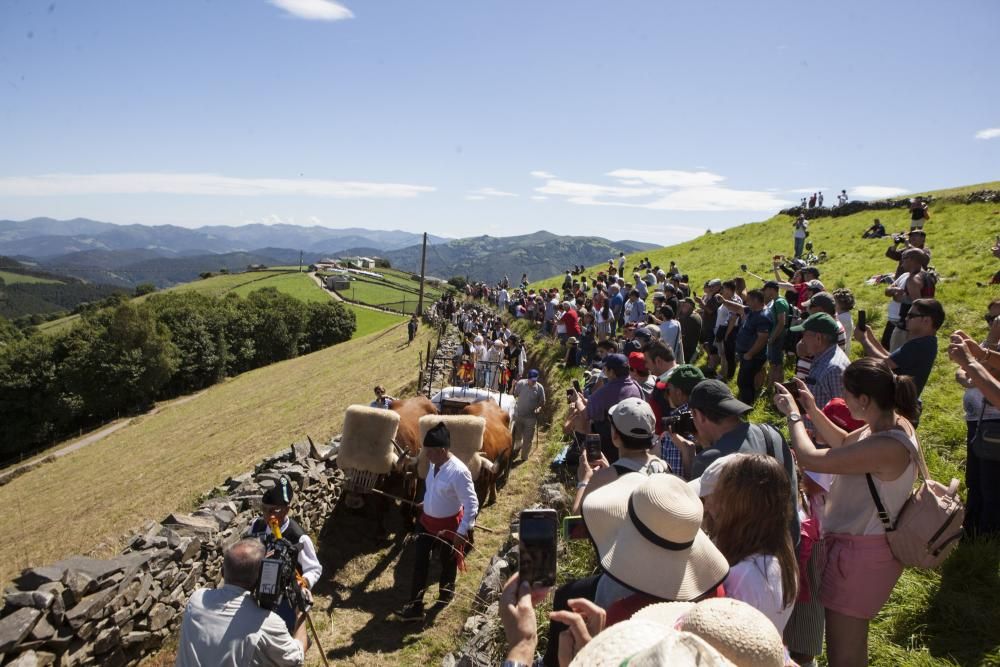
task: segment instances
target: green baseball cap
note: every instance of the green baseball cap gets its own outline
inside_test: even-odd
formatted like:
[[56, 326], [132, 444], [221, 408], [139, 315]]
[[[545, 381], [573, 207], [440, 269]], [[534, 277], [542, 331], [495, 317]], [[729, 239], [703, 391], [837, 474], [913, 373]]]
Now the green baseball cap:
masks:
[[686, 364], [684, 365], [679, 365], [661, 375], [658, 379], [666, 384], [672, 385], [684, 392], [686, 394], [690, 394], [694, 387], [705, 378], [701, 370], [693, 365]]
[[830, 314], [824, 313], [815, 313], [811, 315], [799, 325], [790, 327], [790, 330], [795, 332], [810, 331], [835, 336], [839, 334], [839, 329], [837, 321]]

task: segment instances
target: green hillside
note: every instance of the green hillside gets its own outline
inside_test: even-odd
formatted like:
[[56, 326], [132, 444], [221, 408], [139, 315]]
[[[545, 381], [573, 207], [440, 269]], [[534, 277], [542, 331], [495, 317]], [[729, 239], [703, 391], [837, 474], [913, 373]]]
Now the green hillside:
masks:
[[[939, 354], [930, 380], [922, 396], [924, 407], [919, 433], [933, 477], [946, 483], [952, 476], [964, 481], [966, 427], [962, 407], [962, 390], [954, 380], [955, 365], [946, 357], [948, 334], [960, 328], [976, 338], [985, 338], [986, 326], [983, 315], [990, 300], [1000, 296], [1000, 286], [977, 287], [977, 283], [987, 284], [1000, 265], [990, 249], [1000, 228], [1000, 205], [993, 203], [964, 204], [963, 197], [973, 191], [1000, 188], [1000, 181], [930, 193], [940, 197], [930, 205], [931, 218], [926, 227], [933, 265], [942, 276], [935, 295], [943, 304], [948, 317], [939, 334]], [[1000, 664], [1000, 567], [1000, 542], [963, 544], [939, 572], [907, 571], [897, 585], [893, 597], [872, 626], [871, 662], [883, 665]], [[909, 215], [905, 209], [864, 212], [839, 218], [819, 218], [810, 222], [810, 238], [816, 252], [825, 251], [829, 259], [819, 266], [827, 289], [850, 288], [878, 332], [885, 323], [887, 302], [882, 286], [867, 286], [864, 281], [873, 275], [892, 272], [896, 264], [883, 256], [890, 239], [863, 240], [860, 235], [878, 216], [890, 233], [909, 230]], [[759, 275], [770, 278], [771, 256], [778, 254], [793, 255], [792, 217], [779, 214], [767, 220], [704, 235], [687, 242], [641, 254], [663, 268], [675, 261], [697, 293], [708, 279], [745, 276], [749, 287], [760, 287], [760, 282], [741, 271], [741, 263]], [[775, 411], [762, 400], [752, 416], [756, 420], [777, 420]], [[533, 288], [561, 286], [561, 275], [533, 284]], [[640, 254], [628, 256], [628, 269], [638, 263]], [[860, 357], [860, 346], [855, 342], [852, 358]], [[587, 273], [593, 275], [604, 266], [594, 266]]]
[[44, 278], [27, 274], [0, 270], [0, 279], [8, 285], [21, 284], [58, 284], [61, 282], [54, 279]]

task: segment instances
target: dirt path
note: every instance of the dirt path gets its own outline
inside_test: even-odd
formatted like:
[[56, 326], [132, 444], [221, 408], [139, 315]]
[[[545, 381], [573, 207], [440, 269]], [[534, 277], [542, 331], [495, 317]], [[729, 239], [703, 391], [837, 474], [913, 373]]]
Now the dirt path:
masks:
[[3, 471], [0, 477], [0, 484], [5, 483], [23, 474], [35, 469], [40, 465], [68, 455], [103, 439], [131, 424], [136, 420], [154, 415], [164, 409], [186, 403], [202, 395], [204, 391], [157, 405], [147, 412], [136, 416], [122, 419], [77, 440], [54, 451], [48, 451], [27, 462]]
[[[471, 610], [480, 581], [491, 559], [506, 538], [512, 517], [535, 500], [544, 471], [542, 447], [537, 447], [529, 461], [514, 469], [507, 484], [499, 493], [497, 502], [481, 511], [477, 523], [497, 532], [476, 531], [476, 548], [467, 559], [468, 571], [459, 575], [455, 602], [442, 610], [429, 614], [426, 623], [404, 623], [393, 619], [390, 615], [406, 601], [413, 564], [413, 553], [407, 542], [399, 512], [393, 510], [387, 519], [388, 539], [378, 539], [374, 533], [370, 510], [351, 511], [341, 505], [317, 541], [319, 554], [325, 573], [317, 586], [313, 618], [331, 664], [370, 666], [375, 665], [436, 665], [445, 654], [458, 648], [457, 638]], [[437, 595], [435, 562], [432, 562], [431, 585], [425, 599], [429, 611]], [[310, 649], [306, 664], [314, 667], [322, 664], [316, 649]]]
[[332, 290], [328, 290], [325, 285], [322, 279], [318, 276], [316, 272], [312, 272], [309, 274], [312, 278], [323, 291], [329, 294], [331, 298], [335, 301], [342, 302], [343, 300], [341, 296]]

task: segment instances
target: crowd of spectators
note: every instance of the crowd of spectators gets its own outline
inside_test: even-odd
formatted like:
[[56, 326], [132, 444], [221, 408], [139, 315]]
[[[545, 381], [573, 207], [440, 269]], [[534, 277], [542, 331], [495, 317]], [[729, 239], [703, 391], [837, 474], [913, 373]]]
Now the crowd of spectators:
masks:
[[[937, 359], [938, 331], [946, 322], [946, 307], [937, 299], [923, 222], [930, 218], [924, 201], [915, 203], [910, 234], [895, 237], [885, 256], [896, 263], [887, 288], [887, 323], [883, 332], [873, 332], [849, 288], [827, 289], [817, 266], [775, 255], [772, 278], [750, 286], [744, 277], [706, 277], [700, 288], [672, 262], [666, 270], [643, 259], [629, 272], [623, 254], [589, 277], [576, 266], [558, 287], [537, 289], [481, 286], [466, 299], [501, 303], [513, 318], [537, 323], [539, 336], [560, 347], [563, 363], [580, 378], [563, 427], [571, 442], [562, 459], [576, 466], [578, 484], [572, 512], [581, 514], [599, 566], [596, 576], [568, 582], [555, 591], [543, 664], [565, 665], [609, 633], [625, 632], [648, 609], [663, 603], [688, 603], [646, 644], [633, 646], [615, 664], [660, 642], [662, 655], [691, 650], [683, 622], [707, 601], [731, 598], [753, 607], [784, 646], [779, 664], [812, 665], [824, 649], [829, 665], [867, 665], [868, 625], [888, 599], [903, 569], [889, 547], [873, 494], [880, 498], [891, 522], [911, 494], [922, 455], [918, 429], [922, 393]], [[980, 428], [1000, 436], [1000, 299], [988, 304], [989, 336], [977, 342], [960, 330], [951, 335], [948, 351], [964, 393], [969, 448], [967, 537], [1000, 533], [1000, 461], [972, 451]], [[500, 604], [514, 662], [532, 663], [538, 640], [533, 605], [546, 591], [532, 590], [513, 577]], [[789, 439], [776, 427], [749, 418], [767, 399], [785, 420]], [[600, 453], [586, 451], [587, 435], [600, 437]], [[720, 641], [701, 636], [726, 659], [732, 659]]]

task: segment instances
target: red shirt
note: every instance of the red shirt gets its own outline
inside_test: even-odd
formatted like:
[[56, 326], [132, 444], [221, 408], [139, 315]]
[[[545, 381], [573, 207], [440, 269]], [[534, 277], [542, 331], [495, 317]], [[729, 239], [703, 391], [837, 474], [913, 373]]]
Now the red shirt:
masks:
[[577, 336], [581, 335], [581, 329], [579, 323], [579, 318], [578, 313], [573, 309], [571, 308], [565, 312], [560, 321], [566, 326], [566, 332], [568, 336]]

